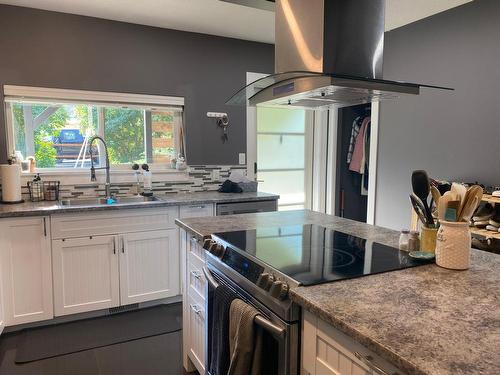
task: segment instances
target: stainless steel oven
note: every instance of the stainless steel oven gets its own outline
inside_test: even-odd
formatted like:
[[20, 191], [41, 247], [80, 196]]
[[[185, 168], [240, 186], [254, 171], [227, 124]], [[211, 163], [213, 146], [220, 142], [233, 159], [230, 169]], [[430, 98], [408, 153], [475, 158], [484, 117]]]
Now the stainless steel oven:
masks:
[[[216, 289], [222, 284], [229, 289], [234, 296], [253, 306], [260, 313], [253, 322], [263, 328], [265, 355], [263, 360], [266, 364], [261, 375], [297, 375], [299, 370], [300, 328], [298, 314], [294, 315], [295, 321], [286, 321], [278, 316], [278, 314], [272, 311], [272, 306], [268, 306], [267, 302], [260, 299], [254, 285], [239, 274], [222, 263], [219, 258], [207, 253], [207, 265], [203, 271], [207, 280], [207, 297], [206, 301], [207, 327], [206, 337], [207, 341], [206, 363], [210, 364], [212, 352], [211, 343], [211, 329], [213, 321], [213, 297]], [[206, 374], [212, 375], [209, 370], [208, 364]]]

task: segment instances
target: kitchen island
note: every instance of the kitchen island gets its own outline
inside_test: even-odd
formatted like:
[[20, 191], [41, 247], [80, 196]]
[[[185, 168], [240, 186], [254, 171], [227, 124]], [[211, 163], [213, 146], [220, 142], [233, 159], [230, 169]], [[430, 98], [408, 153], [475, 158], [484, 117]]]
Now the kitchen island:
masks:
[[[298, 287], [290, 291], [290, 298], [312, 314], [378, 355], [407, 374], [500, 374], [500, 277], [500, 259], [498, 255], [472, 250], [472, 264], [470, 269], [465, 271], [453, 271], [440, 268], [433, 264], [354, 279], [307, 287]], [[391, 246], [397, 246], [399, 232], [306, 210], [253, 214], [212, 218], [177, 219], [177, 224], [194, 236], [201, 239], [218, 232], [254, 229], [293, 224], [316, 224]]]

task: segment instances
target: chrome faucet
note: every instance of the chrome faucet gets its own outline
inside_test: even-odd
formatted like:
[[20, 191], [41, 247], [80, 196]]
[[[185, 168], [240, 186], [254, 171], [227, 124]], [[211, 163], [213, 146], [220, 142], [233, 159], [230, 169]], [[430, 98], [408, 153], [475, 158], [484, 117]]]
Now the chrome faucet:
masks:
[[[96, 181], [96, 177], [95, 170], [100, 169], [106, 169], [106, 178], [105, 189], [106, 199], [112, 198], [110, 188], [110, 167], [107, 146], [103, 138], [99, 136], [92, 136], [88, 142], [90, 155], [91, 166], [90, 170], [91, 174], [91, 181]], [[95, 168], [93, 163], [92, 146], [94, 140], [100, 140], [104, 146], [105, 157], [106, 161], [106, 167], [99, 167]]]

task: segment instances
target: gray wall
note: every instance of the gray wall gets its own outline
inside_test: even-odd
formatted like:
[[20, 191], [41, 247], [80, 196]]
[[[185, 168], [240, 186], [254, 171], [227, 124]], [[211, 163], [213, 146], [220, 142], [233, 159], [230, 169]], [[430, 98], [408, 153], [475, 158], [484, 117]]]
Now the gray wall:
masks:
[[[6, 84], [165, 95], [184, 96], [186, 100], [187, 156], [189, 164], [238, 164], [238, 152], [246, 151], [246, 113], [244, 108], [224, 106], [225, 100], [246, 83], [246, 71], [267, 73], [274, 71], [274, 46], [265, 44], [143, 26], [66, 14], [0, 5], [0, 85]], [[222, 111], [230, 113], [229, 143], [222, 144], [219, 130], [212, 119], [207, 119], [206, 111]], [[0, 162], [6, 162], [5, 126], [3, 106], [0, 106]]]
[[408, 225], [410, 216], [409, 196], [411, 171], [415, 169], [426, 169], [431, 177], [464, 181], [479, 181], [486, 184], [500, 184], [500, 90], [500, 0], [477, 0], [468, 4], [386, 33], [384, 61], [384, 77], [424, 83], [439, 84], [455, 88], [454, 93], [424, 89], [421, 96], [401, 99], [381, 105], [376, 206], [376, 224], [398, 229]]

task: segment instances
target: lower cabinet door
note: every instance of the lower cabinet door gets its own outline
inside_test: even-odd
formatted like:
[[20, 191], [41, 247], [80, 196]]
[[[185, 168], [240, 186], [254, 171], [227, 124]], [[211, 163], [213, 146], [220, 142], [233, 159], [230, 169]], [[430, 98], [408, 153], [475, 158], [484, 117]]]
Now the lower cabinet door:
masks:
[[94, 236], [92, 237], [52, 240], [54, 292], [54, 307], [56, 316], [78, 313], [118, 306], [120, 301], [119, 296], [119, 255], [116, 236]]
[[24, 218], [4, 219], [0, 220], [0, 271], [3, 302], [3, 312], [6, 326], [39, 321], [53, 318], [51, 256], [49, 221], [47, 217], [33, 217], [31, 218]]
[[120, 288], [121, 304], [123, 305], [170, 297], [180, 294], [179, 234], [177, 228], [176, 229], [162, 230], [133, 233], [120, 236]]
[[205, 348], [206, 344], [205, 339], [205, 319], [206, 317], [204, 304], [191, 296], [188, 296], [188, 306], [184, 307], [188, 310], [189, 335], [188, 340], [188, 355], [194, 365], [200, 374], [205, 374]]

